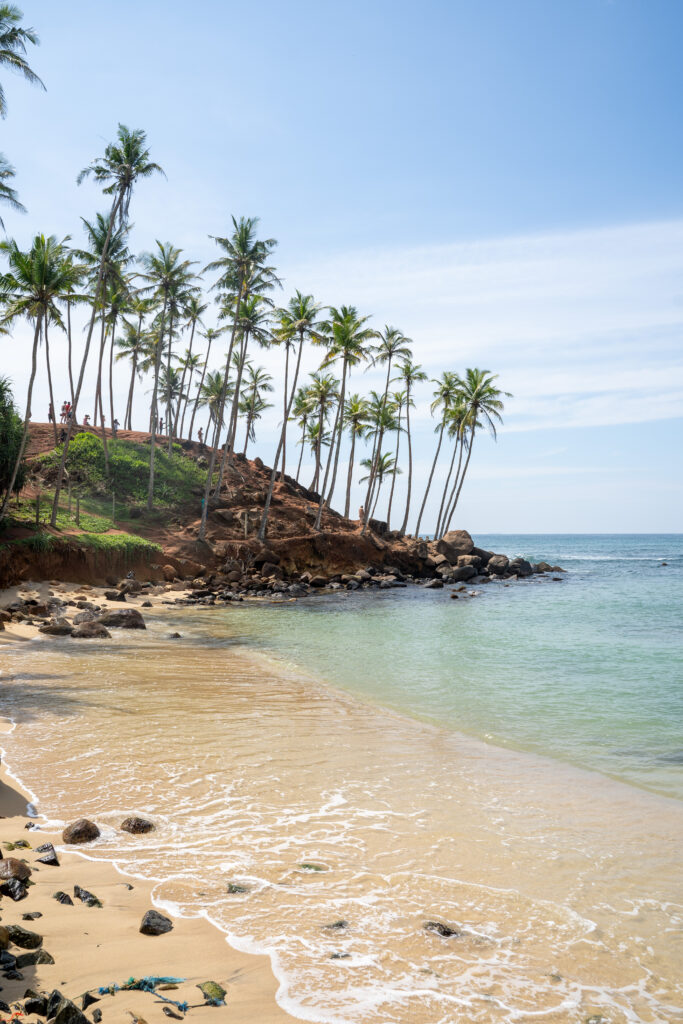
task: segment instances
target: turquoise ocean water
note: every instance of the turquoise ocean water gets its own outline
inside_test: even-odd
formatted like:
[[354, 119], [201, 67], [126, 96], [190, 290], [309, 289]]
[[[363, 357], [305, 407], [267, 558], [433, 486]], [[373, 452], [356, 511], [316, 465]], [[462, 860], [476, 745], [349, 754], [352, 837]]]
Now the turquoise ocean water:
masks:
[[243, 606], [232, 620], [243, 642], [267, 650], [360, 697], [434, 723], [482, 737], [493, 743], [546, 754], [683, 800], [683, 535], [477, 535], [476, 542], [482, 547], [561, 565], [567, 570], [561, 582], [536, 577], [532, 582], [481, 585], [476, 599], [453, 601], [447, 591], [401, 590], [321, 596], [279, 607]]

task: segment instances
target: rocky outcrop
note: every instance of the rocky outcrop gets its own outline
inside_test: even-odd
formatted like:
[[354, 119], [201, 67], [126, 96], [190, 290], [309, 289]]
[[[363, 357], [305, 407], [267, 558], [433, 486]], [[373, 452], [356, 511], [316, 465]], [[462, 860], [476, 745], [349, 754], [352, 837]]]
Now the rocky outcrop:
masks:
[[443, 538], [436, 542], [436, 550], [447, 557], [451, 564], [457, 564], [458, 557], [462, 555], [468, 555], [472, 553], [474, 547], [474, 543], [469, 533], [465, 530], [453, 530], [445, 534]]

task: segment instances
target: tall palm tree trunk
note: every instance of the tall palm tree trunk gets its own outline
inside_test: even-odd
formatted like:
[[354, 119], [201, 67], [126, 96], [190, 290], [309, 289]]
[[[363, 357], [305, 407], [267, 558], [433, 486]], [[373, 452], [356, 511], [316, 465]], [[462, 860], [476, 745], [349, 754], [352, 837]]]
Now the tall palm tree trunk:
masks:
[[345, 507], [344, 515], [348, 520], [350, 512], [350, 504], [352, 481], [352, 477], [354, 465], [355, 452], [356, 434], [352, 424], [351, 442], [351, 446], [348, 471], [347, 476]]
[[130, 382], [126, 410], [124, 417], [124, 425], [127, 430], [132, 430], [132, 408], [134, 388], [135, 378], [137, 370], [137, 354], [133, 355], [131, 378]]
[[447, 532], [450, 527], [451, 520], [455, 512], [470, 461], [472, 451], [475, 432], [474, 424], [471, 429], [470, 440], [467, 457], [460, 481], [444, 531]]
[[406, 410], [406, 427], [408, 447], [408, 474], [406, 504], [403, 522], [400, 531], [400, 535], [404, 536], [406, 531], [409, 514], [411, 498], [413, 465], [412, 454], [412, 444], [409, 413], [410, 407], [410, 389], [408, 385], [406, 392], [407, 399]]
[[430, 488], [441, 448], [446, 419], [443, 417], [439, 434], [439, 439], [434, 459], [432, 465], [416, 526], [416, 531], [415, 536], [419, 539], [419, 530]]
[[168, 296], [165, 292], [157, 349], [155, 354], [154, 375], [151, 404], [150, 454], [150, 467], [148, 485], [147, 510], [151, 511], [153, 507], [155, 463], [156, 433], [158, 422], [158, 407], [157, 396], [162, 354]]
[[[384, 431], [383, 418], [387, 400], [390, 381], [391, 359], [390, 357], [387, 362], [387, 374], [381, 410], [382, 418], [379, 425], [377, 443], [373, 451], [372, 463], [369, 477], [365, 503], [365, 508], [369, 509], [372, 496], [380, 457]], [[364, 534], [370, 516], [366, 515], [362, 531]]]
[[[304, 340], [304, 333], [301, 329], [299, 347], [292, 385], [285, 411], [283, 423], [278, 446], [273, 463], [269, 485], [264, 506], [264, 510], [259, 528], [258, 537], [261, 541], [265, 540], [268, 518], [279, 460], [280, 450], [284, 448], [287, 423], [291, 412], [291, 408], [294, 400], [299, 373]], [[303, 454], [303, 443], [297, 471], [297, 482], [302, 459]], [[284, 458], [283, 460], [283, 475], [284, 473]]]
[[[178, 437], [178, 423], [180, 416], [180, 410], [183, 400], [184, 389], [187, 367], [187, 358], [183, 367], [181, 380], [180, 391], [178, 398], [178, 403], [174, 425], [174, 434]], [[191, 357], [196, 323], [196, 321], [193, 321], [189, 346], [188, 349], [188, 358]], [[181, 425], [181, 432], [180, 436], [182, 436], [182, 422]], [[184, 413], [181, 421], [184, 422]], [[185, 401], [185, 409], [187, 405], [187, 401]]]
[[244, 286], [244, 275], [240, 273], [239, 285], [226, 367], [220, 398], [217, 420], [217, 431], [214, 435], [215, 439], [211, 449], [200, 522], [198, 539], [204, 542], [206, 531], [206, 524], [208, 513], [208, 506], [216, 457], [216, 446], [222, 421], [223, 411], [227, 395], [228, 379], [231, 357], [237, 330], [242, 293]]
[[401, 425], [400, 424], [400, 411], [399, 414], [398, 421], [397, 440], [395, 461], [394, 464], [395, 470], [393, 474], [387, 513], [387, 531], [390, 531], [390, 523], [393, 501], [396, 478], [398, 474], [398, 461], [400, 446]]
[[39, 312], [36, 321], [32, 353], [32, 362], [28, 388], [22, 438], [12, 474], [0, 510], [0, 522], [4, 519], [6, 512], [22, 461], [28, 435], [31, 415], [31, 404], [33, 388], [37, 366], [37, 355], [41, 328], [42, 316]]
[[50, 405], [53, 413], [53, 427], [55, 446], [57, 445], [58, 437], [57, 433], [55, 405], [51, 369], [49, 350], [48, 329], [48, 318], [45, 316], [43, 324], [43, 331], [45, 343], [45, 351], [49, 390]]
[[173, 317], [172, 312], [169, 321], [168, 342], [167, 365], [167, 382], [168, 388], [166, 408], [166, 419], [168, 440], [167, 445], [168, 456], [171, 456], [174, 432], [173, 427], [171, 380], [171, 364], [173, 333]]
[[67, 299], [67, 332], [68, 354], [68, 372], [70, 387], [70, 396], [72, 407], [74, 402], [74, 385], [72, 367], [72, 341], [71, 318], [71, 303], [70, 299]]
[[240, 359], [237, 371], [237, 375], [231, 413], [231, 418], [229, 432], [229, 451], [234, 451], [235, 440], [236, 436], [239, 411], [239, 407], [240, 391], [248, 344], [249, 332], [245, 330], [240, 351]]
[[440, 530], [442, 523], [442, 519], [444, 512], [444, 508], [455, 463], [455, 458], [459, 447], [457, 435], [456, 437], [451, 460], [443, 491], [435, 528], [435, 540], [439, 539], [440, 535]]
[[296, 477], [295, 478], [298, 484], [300, 475], [302, 461], [304, 452], [307, 422], [307, 420], [304, 416], [302, 423], [302, 435], [300, 443], [301, 446], [299, 459], [298, 461]]
[[281, 434], [282, 444], [282, 453], [281, 474], [280, 479], [283, 483], [285, 476], [286, 454], [286, 435], [287, 413], [289, 405], [288, 375], [289, 371], [289, 360], [290, 352], [287, 340], [285, 343], [285, 353], [286, 351], [285, 366], [283, 414], [284, 418], [283, 423], [283, 433]]
[[339, 459], [343, 438], [343, 423], [345, 400], [345, 391], [348, 368], [348, 363], [346, 357], [343, 362], [342, 379], [340, 397], [337, 414], [338, 425], [338, 429], [336, 441], [334, 464], [332, 479], [327, 497], [327, 506], [331, 505], [337, 478]]
[[458, 487], [464, 447], [462, 439], [460, 437], [459, 454], [458, 463], [452, 486], [451, 492], [446, 503], [446, 510], [440, 528], [434, 538], [439, 539], [447, 531], [449, 522], [453, 512], [452, 503]]
[[[189, 428], [189, 440], [192, 440], [193, 428], [195, 418], [202, 389], [204, 382], [211, 346], [211, 339], [209, 336], [206, 358], [204, 362], [201, 378], [197, 391]], [[207, 440], [209, 428], [207, 426]]]
[[78, 382], [72, 408], [72, 413], [67, 424], [67, 433], [59, 466], [57, 476], [51, 516], [51, 526], [55, 526], [56, 522], [68, 448], [76, 418], [77, 408], [80, 397], [91, 341], [95, 323], [97, 306], [102, 288], [105, 261], [108, 251], [114, 220], [121, 206], [123, 195], [119, 189], [114, 199], [110, 213], [108, 229], [103, 248], [95, 291], [95, 298], [80, 370]]

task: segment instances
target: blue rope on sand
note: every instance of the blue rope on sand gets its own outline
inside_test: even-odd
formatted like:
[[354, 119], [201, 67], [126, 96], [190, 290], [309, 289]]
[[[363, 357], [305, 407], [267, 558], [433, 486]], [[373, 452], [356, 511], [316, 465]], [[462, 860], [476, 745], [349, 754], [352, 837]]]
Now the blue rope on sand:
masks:
[[184, 978], [156, 976], [147, 976], [140, 979], [130, 978], [122, 985], [115, 984], [98, 988], [98, 994], [102, 995], [122, 990], [138, 990], [153, 993], [162, 1001], [176, 1006], [181, 1012], [186, 1013], [189, 1008], [188, 1002], [177, 1002], [155, 991], [158, 984], [175, 984], [185, 982]]

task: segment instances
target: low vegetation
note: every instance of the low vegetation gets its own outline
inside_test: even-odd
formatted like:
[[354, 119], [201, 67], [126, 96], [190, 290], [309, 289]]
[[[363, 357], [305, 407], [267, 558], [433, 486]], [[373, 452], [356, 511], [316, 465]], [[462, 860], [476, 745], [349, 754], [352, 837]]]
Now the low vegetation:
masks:
[[[80, 433], [71, 441], [66, 461], [66, 469], [74, 491], [83, 496], [104, 498], [112, 494], [117, 501], [143, 505], [146, 500], [150, 453], [149, 445], [122, 440], [110, 440], [108, 445], [109, 471], [107, 476], [104, 449], [101, 438], [89, 433]], [[174, 444], [170, 454], [165, 450], [157, 450], [155, 461], [155, 494], [157, 505], [167, 508], [179, 507], [194, 501], [197, 505], [206, 481], [207, 472], [193, 460], [183, 455], [180, 445]], [[55, 480], [64, 447], [60, 446], [33, 461], [34, 472], [49, 484]], [[59, 526], [60, 511], [55, 525]]]

